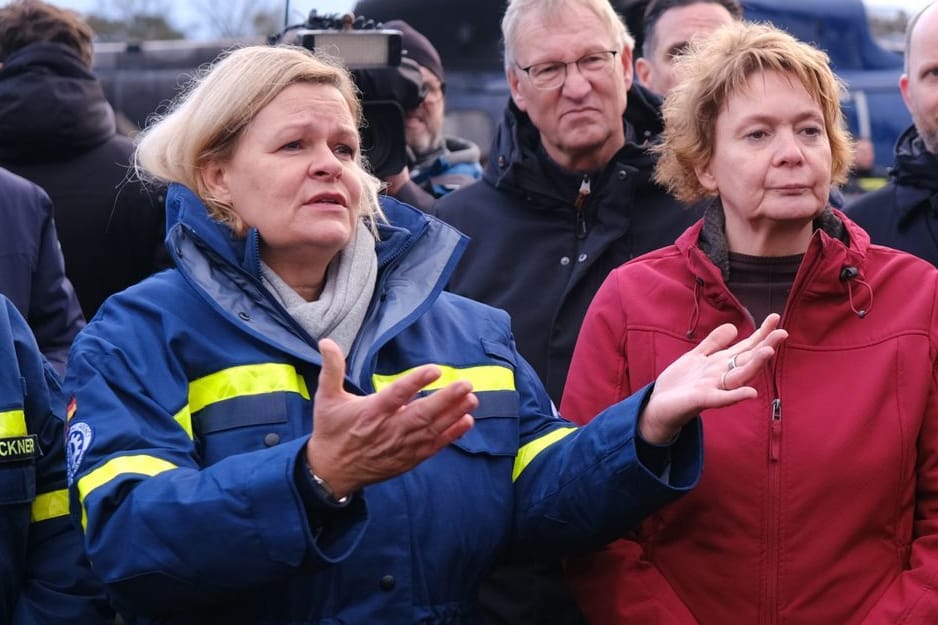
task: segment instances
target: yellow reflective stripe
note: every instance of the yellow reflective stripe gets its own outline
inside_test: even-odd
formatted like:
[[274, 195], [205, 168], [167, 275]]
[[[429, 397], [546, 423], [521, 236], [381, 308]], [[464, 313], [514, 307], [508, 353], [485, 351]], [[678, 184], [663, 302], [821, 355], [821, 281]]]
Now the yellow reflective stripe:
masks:
[[185, 431], [190, 439], [194, 439], [192, 427], [191, 413], [189, 405], [186, 405], [177, 413], [172, 417]]
[[178, 467], [169, 461], [150, 455], [133, 455], [131, 456], [121, 456], [113, 458], [101, 466], [91, 471], [79, 480], [77, 484], [80, 502], [82, 506], [82, 527], [86, 528], [87, 518], [87, 512], [84, 503], [88, 495], [101, 486], [123, 475], [136, 474], [152, 477], [164, 472]]
[[[478, 366], [463, 368], [435, 365], [443, 371], [440, 378], [421, 390], [438, 390], [457, 380], [469, 380], [475, 392], [515, 390], [515, 383], [513, 370], [507, 367], [495, 365]], [[375, 390], [379, 391], [419, 367], [415, 367], [399, 373], [386, 375], [375, 374], [372, 379]]]
[[294, 392], [300, 394], [304, 399], [309, 399], [309, 394], [305, 381], [292, 365], [280, 363], [263, 363], [228, 368], [192, 381], [189, 388], [189, 408], [190, 414], [198, 411], [211, 404], [241, 396], [257, 395], [275, 392]]
[[68, 491], [65, 489], [39, 494], [33, 502], [31, 510], [31, 522], [38, 522], [68, 515], [69, 510]]
[[512, 482], [516, 481], [525, 468], [533, 461], [535, 457], [548, 447], [577, 430], [574, 426], [565, 428], [559, 428], [526, 444], [519, 449], [515, 459], [512, 475]]
[[22, 408], [10, 411], [0, 412], [0, 437], [24, 436], [28, 434], [26, 426], [25, 414]]

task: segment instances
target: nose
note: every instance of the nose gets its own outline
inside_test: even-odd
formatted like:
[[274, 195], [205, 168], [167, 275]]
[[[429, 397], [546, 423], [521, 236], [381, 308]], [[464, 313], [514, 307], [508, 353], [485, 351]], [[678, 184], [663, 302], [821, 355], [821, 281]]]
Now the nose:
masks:
[[782, 165], [796, 165], [804, 162], [804, 154], [803, 149], [794, 130], [790, 129], [784, 129], [778, 131], [777, 138], [777, 143], [775, 157], [777, 164]]
[[327, 179], [328, 180], [337, 179], [341, 176], [343, 169], [342, 164], [329, 145], [321, 145], [312, 151], [311, 158], [308, 169], [308, 173], [311, 177]]
[[566, 66], [566, 73], [564, 82], [562, 88], [562, 93], [567, 97], [574, 99], [578, 99], [584, 97], [592, 88], [590, 81], [581, 71], [576, 63], [571, 63]]

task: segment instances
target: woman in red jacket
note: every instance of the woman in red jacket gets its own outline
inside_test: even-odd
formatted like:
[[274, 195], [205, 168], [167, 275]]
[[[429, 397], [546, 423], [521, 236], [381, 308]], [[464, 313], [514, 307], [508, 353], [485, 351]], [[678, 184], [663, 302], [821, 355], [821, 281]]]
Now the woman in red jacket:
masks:
[[789, 337], [752, 383], [759, 397], [705, 413], [705, 467], [699, 487], [605, 549], [568, 563], [568, 574], [592, 624], [743, 625], [772, 624], [823, 625], [933, 624], [938, 622], [938, 405], [936, 394], [938, 274], [932, 266], [902, 252], [870, 244], [868, 234], [827, 204], [831, 185], [844, 181], [852, 150], [840, 114], [839, 87], [825, 54], [767, 25], [732, 24], [699, 43], [679, 62], [684, 80], [668, 98], [664, 111], [666, 125], [656, 177], [684, 201], [714, 198], [703, 219], [671, 245], [615, 269], [595, 297], [580, 334], [560, 412], [580, 423], [642, 386], [716, 326], [733, 322], [747, 335], [767, 313], [778, 312]]

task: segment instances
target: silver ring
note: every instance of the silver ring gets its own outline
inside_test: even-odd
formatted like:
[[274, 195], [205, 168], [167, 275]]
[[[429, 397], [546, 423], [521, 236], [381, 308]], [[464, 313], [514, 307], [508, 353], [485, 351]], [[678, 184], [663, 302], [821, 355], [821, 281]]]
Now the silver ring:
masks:
[[727, 370], [727, 371], [723, 373], [721, 377], [720, 386], [722, 390], [727, 391], [729, 390], [726, 385], [726, 378], [730, 371], [730, 369]]
[[738, 356], [738, 354], [733, 354], [729, 359], [728, 363], [728, 367], [727, 371], [731, 371], [737, 367], [736, 360]]

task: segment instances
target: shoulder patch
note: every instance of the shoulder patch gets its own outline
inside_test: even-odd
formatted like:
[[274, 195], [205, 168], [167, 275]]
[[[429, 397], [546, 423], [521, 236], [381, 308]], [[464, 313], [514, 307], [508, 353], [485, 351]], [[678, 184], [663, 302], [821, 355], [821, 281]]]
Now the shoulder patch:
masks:
[[93, 438], [93, 431], [90, 425], [84, 422], [76, 422], [69, 426], [66, 442], [67, 470], [67, 479], [69, 484], [73, 483], [76, 474], [79, 468], [84, 455], [91, 443]]

